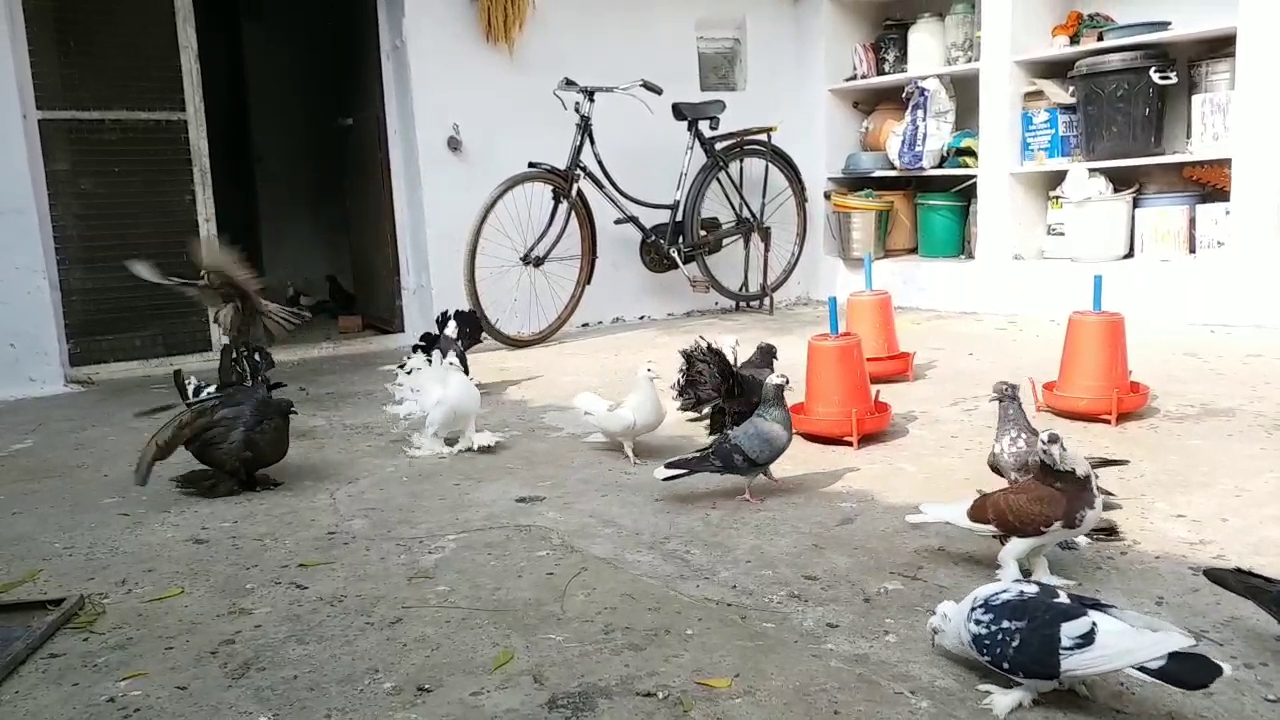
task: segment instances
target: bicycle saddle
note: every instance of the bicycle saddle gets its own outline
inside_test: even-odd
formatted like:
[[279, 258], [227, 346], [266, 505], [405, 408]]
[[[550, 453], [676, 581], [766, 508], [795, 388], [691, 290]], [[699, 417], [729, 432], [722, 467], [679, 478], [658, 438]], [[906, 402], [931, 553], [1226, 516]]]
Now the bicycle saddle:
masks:
[[674, 102], [671, 107], [673, 118], [677, 121], [682, 122], [708, 120], [721, 116], [726, 111], [726, 103], [721, 100], [709, 100], [700, 102]]

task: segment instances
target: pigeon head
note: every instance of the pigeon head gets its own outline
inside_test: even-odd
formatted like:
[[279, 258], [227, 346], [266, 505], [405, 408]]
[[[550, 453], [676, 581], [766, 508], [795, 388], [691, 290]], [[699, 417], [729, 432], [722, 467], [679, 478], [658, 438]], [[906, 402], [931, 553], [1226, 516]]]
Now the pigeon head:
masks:
[[636, 376], [638, 378], [650, 380], [659, 380], [660, 376], [656, 372], [651, 364], [646, 363], [642, 365], [637, 369]]
[[462, 371], [462, 364], [455, 350], [451, 350], [443, 359], [442, 364], [443, 367], [451, 368], [455, 368], [460, 371]]
[[1020, 403], [1020, 388], [1019, 384], [1005, 381], [998, 381], [993, 386], [990, 401], [994, 402], [1001, 401], [1010, 401]]
[[274, 398], [274, 401], [279, 408], [287, 415], [298, 415], [297, 411], [292, 400], [287, 398]]
[[758, 358], [770, 361], [776, 361], [777, 357], [777, 349], [773, 344], [766, 342], [762, 342], [757, 345], [754, 355]]
[[458, 324], [456, 319], [450, 318], [441, 334], [454, 340], [458, 340]]
[[1061, 465], [1065, 449], [1061, 434], [1054, 430], [1044, 430], [1039, 434], [1038, 441], [1039, 451], [1052, 459], [1055, 463]]
[[960, 607], [955, 601], [945, 600], [937, 605], [932, 615], [926, 623], [926, 627], [931, 637], [931, 645], [935, 646], [941, 643], [944, 648], [953, 649], [959, 644], [958, 632], [960, 615]]
[[789, 378], [787, 375], [780, 373], [773, 373], [765, 379], [765, 383], [769, 385], [777, 385], [782, 386], [783, 389], [791, 389]]

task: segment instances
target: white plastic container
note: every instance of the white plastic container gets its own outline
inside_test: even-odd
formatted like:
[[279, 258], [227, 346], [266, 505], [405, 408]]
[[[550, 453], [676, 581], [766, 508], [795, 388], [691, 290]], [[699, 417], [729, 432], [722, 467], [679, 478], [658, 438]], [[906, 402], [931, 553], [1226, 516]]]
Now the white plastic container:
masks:
[[907, 72], [913, 74], [925, 73], [945, 67], [947, 63], [945, 28], [943, 17], [939, 13], [926, 12], [919, 15], [908, 31], [907, 36]]
[[1213, 255], [1217, 252], [1230, 247], [1231, 215], [1231, 202], [1209, 202], [1196, 205], [1194, 214], [1195, 226], [1195, 252], [1197, 256]]
[[1073, 202], [1064, 200], [1065, 220], [1071, 248], [1071, 259], [1076, 262], [1094, 263], [1121, 260], [1129, 253], [1132, 242], [1134, 200], [1136, 196], [1137, 186], [1127, 191], [1104, 197], [1087, 199]]
[[1133, 215], [1134, 237], [1134, 257], [1155, 260], [1169, 260], [1187, 257], [1191, 254], [1193, 244], [1191, 230], [1193, 206], [1136, 207]]

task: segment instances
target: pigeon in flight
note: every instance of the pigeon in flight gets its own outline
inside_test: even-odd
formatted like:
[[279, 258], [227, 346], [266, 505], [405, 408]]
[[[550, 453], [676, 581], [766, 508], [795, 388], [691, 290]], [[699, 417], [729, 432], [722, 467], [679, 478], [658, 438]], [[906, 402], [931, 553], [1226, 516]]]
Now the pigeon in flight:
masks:
[[762, 501], [751, 496], [750, 487], [755, 478], [762, 475], [774, 483], [778, 482], [770, 467], [785, 453], [792, 441], [791, 415], [785, 399], [785, 390], [789, 388], [789, 377], [780, 373], [773, 373], [765, 379], [761, 402], [753, 414], [743, 423], [716, 437], [709, 445], [691, 453], [668, 460], [654, 472], [655, 478], [667, 482], [700, 473], [741, 476], [746, 482], [744, 493], [736, 498], [755, 504]]
[[632, 391], [620, 402], [611, 402], [594, 393], [582, 391], [573, 398], [573, 406], [583, 412], [587, 421], [599, 431], [585, 438], [583, 442], [620, 442], [626, 456], [633, 466], [638, 463], [634, 450], [635, 440], [656, 430], [666, 418], [666, 412], [653, 381], [660, 378], [648, 363], [637, 370]]
[[1212, 567], [1201, 571], [1205, 578], [1218, 587], [1252, 602], [1278, 622], [1280, 622], [1280, 580], [1255, 572], [1238, 567], [1232, 569]]
[[[741, 424], [751, 417], [760, 403], [765, 379], [774, 372], [777, 350], [775, 346], [766, 342], [760, 343], [750, 357], [738, 365], [724, 349], [725, 339], [716, 345], [699, 336], [693, 345], [681, 351], [682, 363], [680, 374], [674, 387], [680, 410], [698, 413], [708, 412], [709, 422], [708, 433], [712, 438]], [[736, 339], [729, 338], [733, 344], [732, 356], [736, 358]]]
[[926, 623], [933, 643], [958, 656], [976, 659], [992, 670], [1015, 681], [1013, 689], [985, 683], [975, 689], [988, 695], [980, 704], [1001, 719], [1019, 707], [1029, 707], [1040, 694], [1057, 689], [1068, 689], [1090, 698], [1085, 679], [1118, 671], [1139, 679], [1186, 691], [1202, 691], [1231, 672], [1231, 666], [1198, 653], [1186, 651], [1197, 643], [1189, 633], [1169, 623], [1092, 598], [1062, 591], [1040, 583], [1019, 580], [1011, 582], [994, 582], [979, 587], [958, 603], [945, 599]]
[[301, 307], [291, 308], [262, 298], [263, 282], [237, 252], [218, 243], [213, 244], [208, 253], [203, 253], [199, 242], [193, 242], [191, 252], [201, 269], [198, 281], [164, 275], [152, 262], [136, 258], [123, 261], [127, 268], [138, 277], [152, 283], [172, 286], [200, 300], [214, 311], [214, 320], [231, 346], [240, 347], [247, 343], [266, 345], [281, 338], [311, 318], [310, 313]]
[[999, 539], [1003, 546], [997, 558], [999, 580], [1010, 582], [1022, 578], [1019, 561], [1025, 559], [1030, 567], [1032, 580], [1056, 586], [1068, 586], [1076, 583], [1051, 574], [1045, 554], [1048, 547], [1064, 539], [1080, 536], [1092, 529], [1101, 516], [1101, 504], [1096, 485], [1096, 477], [1088, 463], [1065, 447], [1061, 435], [1053, 430], [1045, 430], [1038, 435], [1038, 453], [1048, 468], [1045, 481], [1016, 483], [995, 491], [981, 494], [975, 500], [952, 503], [926, 503], [919, 506], [920, 513], [906, 516], [908, 523], [945, 523]]
[[[1021, 402], [1019, 384], [1000, 380], [993, 385], [990, 401], [997, 402], [997, 421], [993, 445], [987, 459], [987, 465], [991, 471], [1011, 484], [1039, 478], [1042, 465], [1039, 460], [1036, 444], [1039, 432], [1030, 422]], [[1090, 534], [1061, 542], [1058, 546], [1065, 550], [1075, 550], [1093, 540], [1112, 541], [1121, 539], [1120, 529], [1111, 519], [1103, 518]], [[1086, 460], [1095, 471], [1101, 468], [1128, 466], [1129, 460], [1086, 455]], [[1117, 503], [1104, 499], [1103, 510], [1119, 507]], [[1099, 491], [1102, 495], [1114, 497], [1114, 493], [1100, 486]]]

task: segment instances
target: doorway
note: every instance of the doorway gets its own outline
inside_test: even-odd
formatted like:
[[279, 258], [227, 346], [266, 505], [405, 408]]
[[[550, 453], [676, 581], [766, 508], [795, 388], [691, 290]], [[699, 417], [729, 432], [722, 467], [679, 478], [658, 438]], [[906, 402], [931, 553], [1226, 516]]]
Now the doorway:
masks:
[[[193, 0], [216, 221], [222, 240], [238, 247], [264, 277], [267, 297], [277, 302], [310, 306], [314, 318], [281, 342], [296, 345], [403, 330], [402, 298], [389, 169], [376, 0]], [[339, 333], [338, 315], [361, 316], [364, 331]]]

